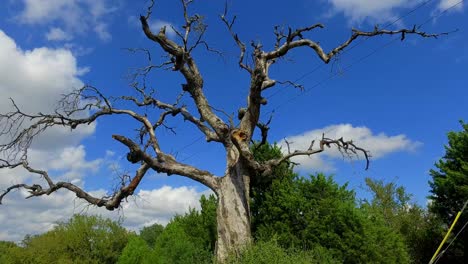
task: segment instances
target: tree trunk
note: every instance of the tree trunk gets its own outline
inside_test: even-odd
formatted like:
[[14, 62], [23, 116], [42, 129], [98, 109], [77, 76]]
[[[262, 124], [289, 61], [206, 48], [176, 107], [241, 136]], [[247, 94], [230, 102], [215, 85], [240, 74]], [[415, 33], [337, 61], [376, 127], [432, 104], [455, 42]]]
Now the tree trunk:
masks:
[[223, 262], [230, 253], [238, 254], [244, 247], [250, 243], [251, 239], [250, 213], [249, 206], [249, 197], [250, 179], [240, 161], [233, 166], [228, 166], [228, 171], [225, 177], [220, 180], [220, 185], [218, 190], [217, 223], [217, 233], [216, 256], [219, 262]]

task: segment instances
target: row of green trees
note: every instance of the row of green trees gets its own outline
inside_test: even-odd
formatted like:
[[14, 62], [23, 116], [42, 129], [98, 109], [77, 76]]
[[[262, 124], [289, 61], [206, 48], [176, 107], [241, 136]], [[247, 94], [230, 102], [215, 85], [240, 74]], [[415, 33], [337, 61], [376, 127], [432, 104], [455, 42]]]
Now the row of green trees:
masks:
[[[468, 126], [462, 122], [462, 132], [450, 132], [445, 156], [435, 165], [437, 169], [431, 171], [432, 202], [427, 210], [411, 202], [411, 198], [404, 188], [392, 183], [366, 179], [366, 183], [372, 195], [369, 200], [358, 200], [354, 191], [349, 189], [347, 185], [339, 185], [330, 177], [320, 174], [303, 177], [294, 173], [292, 164], [285, 163], [278, 167], [270, 179], [254, 178], [251, 203], [252, 231], [256, 242], [240, 256], [232, 256], [227, 263], [428, 263], [453, 218], [468, 197]], [[37, 236], [27, 236], [20, 246], [10, 242], [0, 242], [0, 263], [119, 263], [123, 264], [144, 263], [212, 263], [216, 242], [216, 197], [201, 197], [201, 211], [191, 210], [184, 215], [175, 216], [166, 227], [156, 224], [143, 228], [138, 234], [127, 231], [117, 223], [94, 216], [76, 216], [67, 222], [58, 224], [53, 230]], [[460, 234], [440, 259], [437, 263], [466, 263], [467, 233], [460, 230], [468, 218], [465, 211], [460, 219], [460, 224], [455, 227], [454, 234]], [[275, 145], [253, 146], [257, 160], [264, 160], [280, 156], [282, 152]]]

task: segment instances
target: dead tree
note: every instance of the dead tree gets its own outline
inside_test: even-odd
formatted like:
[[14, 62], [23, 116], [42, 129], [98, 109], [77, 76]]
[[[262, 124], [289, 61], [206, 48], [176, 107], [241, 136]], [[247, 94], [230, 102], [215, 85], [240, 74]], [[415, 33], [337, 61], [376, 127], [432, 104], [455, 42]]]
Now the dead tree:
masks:
[[[187, 107], [160, 101], [147, 89], [136, 84], [132, 86], [139, 96], [106, 97], [96, 87], [86, 86], [65, 96], [60, 101], [60, 107], [53, 113], [42, 113], [32, 114], [23, 112], [12, 99], [13, 111], [0, 115], [0, 135], [9, 140], [1, 142], [0, 149], [1, 155], [0, 168], [5, 169], [21, 167], [33, 174], [37, 174], [42, 181], [35, 184], [17, 184], [9, 187], [0, 194], [0, 204], [5, 195], [15, 189], [25, 188], [30, 194], [28, 198], [51, 194], [60, 189], [66, 189], [93, 205], [111, 210], [117, 209], [125, 198], [133, 194], [146, 173], [150, 170], [169, 175], [178, 175], [192, 179], [210, 188], [218, 196], [217, 220], [218, 228], [216, 252], [218, 260], [223, 260], [230, 251], [238, 252], [251, 241], [249, 202], [249, 192], [252, 174], [258, 177], [268, 177], [275, 166], [295, 156], [317, 154], [330, 147], [335, 147], [344, 153], [352, 154], [361, 153], [369, 164], [368, 153], [348, 139], [331, 139], [324, 136], [317, 142], [313, 142], [302, 151], [291, 152], [278, 159], [258, 162], [254, 159], [250, 145], [255, 129], [261, 129], [262, 142], [266, 142], [269, 122], [264, 124], [259, 123], [261, 110], [266, 101], [262, 95], [266, 90], [271, 89], [278, 83], [269, 74], [269, 69], [290, 51], [302, 48], [308, 48], [303, 52], [311, 52], [326, 64], [357, 39], [383, 35], [414, 35], [426, 38], [439, 36], [419, 31], [416, 27], [410, 29], [390, 30], [375, 28], [371, 31], [352, 30], [351, 36], [340, 45], [326, 52], [319, 43], [304, 36], [309, 32], [325, 28], [321, 23], [302, 28], [282, 30], [275, 28], [276, 43], [273, 49], [265, 51], [260, 44], [253, 43], [247, 47], [234, 30], [235, 16], [232, 20], [227, 17], [227, 10], [220, 16], [221, 22], [226, 25], [227, 31], [240, 50], [238, 64], [250, 77], [250, 83], [246, 84], [247, 100], [245, 107], [239, 109], [239, 122], [236, 126], [232, 120], [223, 120], [211, 106], [204, 92], [204, 80], [191, 51], [200, 48], [211, 50], [203, 38], [206, 28], [200, 16], [189, 14], [188, 8], [192, 0], [181, 0], [184, 20], [183, 30], [173, 29], [178, 37], [177, 41], [167, 38], [165, 26], [158, 32], [153, 32], [148, 25], [153, 6], [149, 7], [146, 16], [140, 16], [142, 29], [147, 38], [160, 48], [169, 60], [159, 65], [153, 65], [140, 69], [137, 74], [149, 74], [153, 68], [170, 68], [182, 75], [185, 81], [180, 89], [191, 96], [198, 113], [190, 112]], [[90, 124], [103, 117], [124, 115], [131, 117], [140, 124], [138, 141], [127, 136], [115, 134], [111, 137], [128, 148], [127, 160], [139, 166], [134, 175], [109, 196], [95, 197], [71, 182], [54, 181], [47, 171], [31, 167], [28, 163], [27, 151], [36, 136], [52, 126], [63, 126], [73, 129]], [[224, 147], [227, 161], [224, 175], [216, 175], [179, 161], [161, 148], [155, 130], [164, 126], [165, 118], [177, 116], [191, 123], [196, 130], [203, 134], [207, 142], [216, 142]], [[126, 100], [135, 106], [131, 109], [123, 109], [115, 107], [112, 100]], [[141, 110], [151, 107], [160, 115], [155, 121], [151, 119]], [[251, 54], [252, 63], [247, 64], [245, 59], [248, 48]], [[89, 113], [84, 118], [81, 113]]]

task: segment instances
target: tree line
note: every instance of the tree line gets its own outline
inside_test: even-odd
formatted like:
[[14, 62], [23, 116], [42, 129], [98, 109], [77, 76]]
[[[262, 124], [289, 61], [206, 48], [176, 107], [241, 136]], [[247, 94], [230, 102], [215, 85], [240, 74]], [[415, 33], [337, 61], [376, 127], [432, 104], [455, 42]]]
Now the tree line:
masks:
[[[292, 164], [287, 161], [276, 167], [270, 180], [260, 177], [253, 177], [250, 204], [251, 225], [254, 242], [240, 254], [231, 253], [226, 263], [428, 263], [454, 217], [468, 197], [468, 124], [461, 122], [462, 131], [449, 133], [445, 156], [435, 164], [435, 168], [429, 172], [432, 176], [430, 202], [427, 208], [416, 205], [403, 187], [393, 183], [366, 178], [365, 182], [372, 198], [361, 200], [357, 199], [355, 191], [334, 181], [332, 177], [320, 173], [306, 176], [295, 173]], [[40, 235], [26, 236], [20, 245], [5, 241], [0, 242], [0, 263], [118, 263], [122, 264], [145, 263], [216, 263], [215, 252], [217, 233], [216, 214], [217, 200], [214, 195], [200, 198], [201, 210], [191, 209], [183, 215], [177, 215], [165, 226], [155, 224], [142, 228], [138, 234], [127, 230], [118, 223], [98, 216], [76, 215], [67, 222], [58, 223], [53, 229]], [[466, 263], [468, 242], [468, 232], [461, 230], [468, 219], [468, 214], [464, 211], [449, 240], [457, 237], [437, 260], [437, 263]], [[251, 146], [258, 161], [281, 157], [281, 149], [275, 145]]]

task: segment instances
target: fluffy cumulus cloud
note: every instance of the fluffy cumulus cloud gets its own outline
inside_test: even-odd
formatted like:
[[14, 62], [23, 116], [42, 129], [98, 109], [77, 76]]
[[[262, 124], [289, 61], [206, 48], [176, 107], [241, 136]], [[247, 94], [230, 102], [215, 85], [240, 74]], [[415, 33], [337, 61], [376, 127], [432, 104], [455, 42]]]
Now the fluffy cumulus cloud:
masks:
[[134, 230], [154, 223], [167, 224], [170, 219], [177, 214], [182, 214], [190, 208], [200, 209], [199, 200], [202, 194], [208, 195], [213, 192], [208, 191], [199, 192], [194, 188], [185, 186], [176, 188], [168, 186], [164, 186], [160, 188], [152, 190], [140, 190], [134, 200], [123, 205], [123, 212], [125, 217], [124, 221], [124, 225], [129, 228]]
[[[0, 95], [0, 112], [4, 113], [12, 110], [12, 105], [9, 98], [14, 99], [17, 105], [22, 108], [25, 112], [36, 113], [41, 112], [45, 113], [49, 112], [53, 112], [57, 101], [61, 95], [83, 86], [83, 84], [79, 78], [87, 69], [78, 67], [76, 59], [70, 51], [63, 49], [52, 49], [44, 47], [37, 48], [30, 50], [23, 50], [16, 45], [15, 41], [0, 30]], [[67, 129], [59, 127], [51, 129], [39, 138], [37, 142], [34, 146], [38, 149], [59, 149], [65, 146], [76, 145], [81, 139], [95, 132], [95, 124], [81, 127], [72, 132]]]
[[[383, 133], [375, 134], [367, 127], [355, 127], [350, 124], [339, 124], [329, 126], [319, 129], [311, 130], [299, 135], [288, 136], [286, 140], [289, 142], [290, 151], [299, 150], [304, 150], [309, 147], [312, 140], [317, 141], [321, 139], [323, 132], [327, 138], [339, 138], [343, 137], [344, 140], [352, 140], [356, 145], [369, 151], [372, 159], [378, 159], [395, 152], [404, 151], [415, 151], [422, 143], [408, 139], [404, 134], [389, 136]], [[318, 154], [310, 156], [312, 157], [302, 156], [293, 157], [293, 161], [300, 163], [300, 168], [305, 170], [334, 171], [333, 162], [334, 159], [342, 159], [343, 155], [335, 147]], [[287, 144], [283, 139], [280, 144], [284, 152], [287, 152]], [[363, 155], [359, 155], [352, 158], [363, 159]]]
[[[86, 157], [86, 148], [82, 145], [69, 147], [57, 150], [43, 150], [31, 149], [28, 153], [28, 162], [31, 167], [42, 170], [47, 171], [54, 181], [61, 180], [71, 182], [79, 186], [83, 186], [85, 177], [95, 175], [106, 161], [105, 158], [92, 160], [88, 160]], [[24, 183], [34, 183], [46, 185], [45, 181], [36, 174], [29, 173], [23, 167], [18, 167], [13, 169], [0, 169], [0, 189], [2, 192], [6, 188], [15, 184]], [[0, 209], [0, 215], [2, 212]]]
[[[182, 214], [190, 208], [200, 209], [199, 200], [202, 194], [208, 194], [208, 192], [198, 192], [195, 188], [189, 187], [180, 187], [176, 188], [165, 186], [159, 189], [149, 190], [140, 190], [134, 199], [128, 199], [128, 203], [123, 204], [123, 209], [116, 211], [110, 211], [100, 208], [89, 206], [77, 198], [72, 193], [65, 191], [59, 191], [49, 196], [37, 197], [26, 200], [24, 199], [28, 194], [27, 192], [19, 191], [9, 196], [5, 199], [0, 212], [0, 219], [2, 226], [0, 233], [0, 240], [21, 241], [26, 234], [36, 234], [50, 229], [59, 221], [66, 221], [76, 213], [97, 214], [116, 220], [122, 221], [123, 226], [132, 230], [138, 230], [147, 225], [155, 223], [166, 224], [176, 214]], [[98, 196], [105, 194], [104, 190], [98, 190], [91, 193]]]
[[[399, 12], [406, 9], [413, 8], [425, 1], [421, 0], [381, 0], [377, 1], [373, 0], [327, 0], [332, 7], [331, 14], [342, 14], [349, 19], [351, 23], [360, 23], [364, 21], [372, 23], [383, 23], [392, 21], [399, 17]], [[459, 2], [459, 0], [440, 0], [437, 9], [440, 10], [444, 10]], [[462, 4], [458, 4], [454, 9], [458, 10], [462, 10]]]
[[[12, 110], [12, 105], [8, 98], [14, 99], [17, 105], [25, 112], [36, 113], [41, 112], [45, 113], [54, 111], [56, 103], [60, 96], [83, 86], [79, 76], [87, 70], [78, 67], [76, 59], [71, 52], [63, 49], [53, 49], [42, 47], [29, 50], [24, 50], [17, 46], [14, 40], [0, 30], [0, 95], [0, 112], [5, 113]], [[93, 175], [101, 166], [103, 159], [87, 160], [85, 147], [79, 144], [80, 140], [94, 133], [95, 125], [90, 125], [73, 131], [63, 128], [53, 128], [38, 137], [28, 152], [28, 160], [31, 167], [49, 171], [51, 176], [55, 179], [66, 180], [82, 186], [86, 175]], [[2, 237], [8, 237], [14, 235], [14, 223], [26, 216], [30, 218], [25, 228], [31, 230], [42, 230], [49, 227], [53, 221], [57, 220], [56, 216], [50, 215], [41, 211], [36, 211], [38, 219], [33, 217], [26, 212], [30, 209], [36, 210], [35, 206], [42, 209], [47, 204], [44, 199], [56, 199], [51, 203], [58, 208], [64, 205], [60, 195], [56, 198], [40, 198], [29, 206], [25, 202], [26, 209], [14, 206], [18, 199], [22, 200], [29, 194], [22, 189], [6, 199], [12, 203], [12, 207], [1, 207], [0, 212], [0, 218], [3, 223], [11, 222], [12, 230], [4, 229], [0, 232]], [[0, 169], [0, 191], [12, 185], [20, 183], [43, 183], [38, 175], [31, 174], [18, 167], [14, 169]], [[1, 135], [0, 142], [8, 140], [5, 135]], [[56, 215], [60, 215], [60, 211], [57, 209]], [[55, 219], [50, 221], [46, 219]]]
[[101, 40], [109, 40], [111, 36], [108, 30], [108, 25], [106, 21], [106, 17], [115, 11], [115, 7], [111, 5], [112, 1], [104, 0], [70, 0], [66, 1], [60, 0], [22, 0], [23, 4], [23, 9], [18, 17], [20, 22], [33, 25], [38, 24], [61, 23], [65, 29], [59, 29], [63, 32], [53, 28], [46, 34], [47, 39], [58, 40], [68, 40], [64, 37], [70, 38], [72, 34], [76, 33], [81, 34], [93, 31]]

